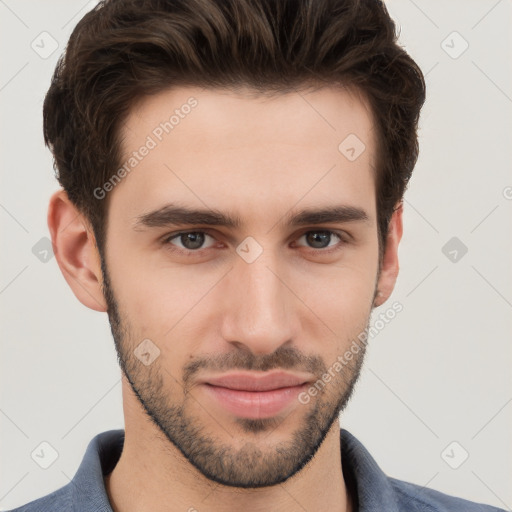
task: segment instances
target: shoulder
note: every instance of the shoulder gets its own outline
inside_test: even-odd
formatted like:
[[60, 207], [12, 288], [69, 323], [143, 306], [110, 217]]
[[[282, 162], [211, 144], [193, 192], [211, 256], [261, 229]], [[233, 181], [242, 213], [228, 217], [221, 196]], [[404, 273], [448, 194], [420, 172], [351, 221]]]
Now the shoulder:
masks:
[[65, 485], [46, 495], [7, 512], [69, 512], [73, 510], [83, 510], [99, 512], [112, 512], [104, 483], [104, 475], [108, 474], [116, 464], [122, 451], [124, 440], [124, 429], [105, 431], [97, 435], [90, 441], [80, 464], [72, 480]]
[[71, 505], [71, 499], [70, 484], [68, 484], [47, 495], [30, 502], [17, 508], [5, 512], [57, 512], [64, 511], [68, 512], [73, 509]]
[[390, 512], [505, 512], [503, 509], [470, 501], [388, 476], [379, 466], [375, 460], [362, 443], [358, 439], [345, 429], [341, 429], [342, 466], [344, 477], [361, 510], [386, 510]]
[[388, 479], [395, 492], [399, 510], [411, 512], [503, 512], [503, 509], [470, 501], [443, 493], [438, 491], [393, 478]]

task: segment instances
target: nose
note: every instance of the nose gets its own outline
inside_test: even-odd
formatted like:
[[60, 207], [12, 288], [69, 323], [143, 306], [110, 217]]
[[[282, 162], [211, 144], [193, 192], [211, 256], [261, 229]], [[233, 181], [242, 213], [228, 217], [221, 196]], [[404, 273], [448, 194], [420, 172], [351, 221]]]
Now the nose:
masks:
[[223, 283], [224, 315], [222, 326], [223, 339], [239, 348], [244, 348], [255, 354], [270, 354], [283, 345], [291, 343], [297, 333], [298, 321], [293, 310], [295, 297], [287, 286], [285, 273], [280, 270], [275, 257], [268, 251], [264, 251], [254, 262], [248, 263], [241, 258], [236, 258], [233, 268]]

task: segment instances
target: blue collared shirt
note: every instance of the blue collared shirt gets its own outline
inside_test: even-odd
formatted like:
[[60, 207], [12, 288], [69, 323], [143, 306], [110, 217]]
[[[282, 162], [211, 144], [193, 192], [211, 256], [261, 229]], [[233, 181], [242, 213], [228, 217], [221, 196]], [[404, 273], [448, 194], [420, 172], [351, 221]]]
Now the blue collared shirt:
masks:
[[[389, 477], [383, 472], [363, 445], [345, 429], [340, 429], [342, 468], [348, 491], [355, 502], [355, 511], [362, 512], [505, 512], [505, 510], [469, 501]], [[104, 476], [110, 473], [118, 462], [124, 443], [124, 429], [106, 431], [99, 434], [90, 441], [83, 459], [73, 479], [66, 485], [48, 495], [8, 512], [113, 512], [105, 489]]]

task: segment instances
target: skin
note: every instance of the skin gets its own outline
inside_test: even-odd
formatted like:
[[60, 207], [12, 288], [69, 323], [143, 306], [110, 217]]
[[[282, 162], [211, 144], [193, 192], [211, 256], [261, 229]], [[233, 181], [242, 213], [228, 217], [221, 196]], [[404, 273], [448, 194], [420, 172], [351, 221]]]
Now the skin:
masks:
[[[78, 299], [89, 308], [108, 313], [122, 368], [125, 445], [117, 467], [104, 479], [108, 495], [115, 512], [196, 510], [229, 511], [353, 510], [342, 474], [338, 415], [348, 401], [364, 358], [364, 349], [306, 404], [295, 401], [282, 412], [265, 420], [252, 420], [231, 414], [207, 395], [199, 379], [238, 368], [260, 372], [283, 368], [306, 375], [314, 384], [368, 325], [372, 309], [387, 301], [398, 275], [398, 247], [402, 234], [402, 208], [397, 208], [390, 222], [383, 260], [379, 270], [374, 166], [375, 136], [371, 110], [359, 95], [344, 88], [327, 88], [266, 98], [233, 91], [185, 87], [172, 89], [139, 101], [131, 110], [122, 128], [124, 157], [141, 146], [155, 127], [193, 96], [199, 103], [108, 195], [109, 206], [104, 275], [92, 228], [61, 190], [51, 197], [48, 220], [56, 257], [63, 274]], [[240, 228], [194, 224], [136, 228], [137, 217], [176, 201], [183, 206], [214, 209], [240, 217]], [[284, 217], [306, 208], [316, 208], [345, 204], [365, 210], [368, 219], [289, 227], [283, 223]], [[364, 142], [366, 150], [352, 163], [337, 148], [351, 132]], [[147, 367], [133, 353], [143, 339], [149, 339], [161, 352]], [[235, 250], [250, 235], [264, 251], [250, 264]], [[204, 241], [195, 246], [170, 235], [182, 231], [206, 233]], [[329, 233], [315, 245], [314, 232]]]

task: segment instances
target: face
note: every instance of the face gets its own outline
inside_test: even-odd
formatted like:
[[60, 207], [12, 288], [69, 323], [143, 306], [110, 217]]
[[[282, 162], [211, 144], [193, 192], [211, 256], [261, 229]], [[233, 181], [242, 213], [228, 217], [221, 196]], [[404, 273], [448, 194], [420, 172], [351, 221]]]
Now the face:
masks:
[[[132, 168], [108, 194], [109, 207], [106, 249], [103, 264], [105, 298], [120, 362], [134, 393], [155, 425], [201, 473], [210, 479], [230, 486], [251, 487], [274, 485], [294, 475], [314, 455], [349, 398], [363, 361], [364, 347], [340, 368], [335, 364], [368, 325], [379, 277], [374, 175], [375, 142], [371, 114], [358, 97], [341, 88], [266, 98], [219, 90], [177, 88], [143, 100], [133, 108], [122, 129], [123, 162], [135, 157]], [[365, 149], [355, 160], [338, 146], [352, 133], [365, 144]], [[175, 111], [171, 126], [164, 124]]]

